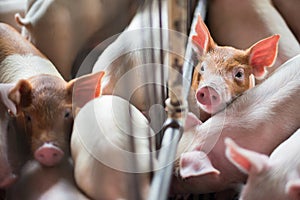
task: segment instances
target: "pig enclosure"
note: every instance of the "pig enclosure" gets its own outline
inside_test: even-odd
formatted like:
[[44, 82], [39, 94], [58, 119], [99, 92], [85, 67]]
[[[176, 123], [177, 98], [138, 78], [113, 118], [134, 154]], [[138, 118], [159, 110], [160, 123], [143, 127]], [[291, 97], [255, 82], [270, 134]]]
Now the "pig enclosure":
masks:
[[[195, 41], [202, 40], [205, 48], [215, 49], [214, 42], [209, 40], [210, 33], [198, 29], [208, 29], [199, 24], [202, 19], [213, 28], [213, 17], [206, 21], [209, 2], [212, 6], [217, 1], [195, 0], [182, 1], [178, 0], [102, 0], [55, 1], [39, 0], [17, 0], [11, 1], [3, 0], [0, 4], [0, 11], [4, 10], [8, 17], [0, 17], [0, 21], [17, 28], [17, 32], [41, 52], [38, 56], [49, 60], [46, 65], [56, 67], [54, 74], [63, 82], [56, 85], [59, 89], [53, 92], [45, 92], [48, 98], [40, 98], [43, 112], [37, 122], [25, 105], [27, 100], [18, 100], [23, 93], [30, 90], [20, 83], [5, 81], [6, 54], [0, 56], [1, 66], [0, 82], [4, 84], [11, 83], [21, 87], [8, 91], [1, 88], [0, 117], [9, 121], [9, 125], [4, 124], [0, 129], [17, 129], [16, 133], [20, 133], [30, 152], [26, 152], [25, 160], [19, 173], [13, 171], [16, 178], [9, 184], [4, 181], [0, 199], [84, 199], [147, 199], [152, 200], [163, 199], [239, 199], [240, 187], [247, 181], [247, 176], [241, 172], [226, 158], [224, 139], [230, 137], [241, 146], [269, 156], [276, 147], [300, 128], [300, 101], [299, 56], [286, 63], [285, 61], [300, 53], [299, 43], [290, 46], [294, 51], [287, 51], [281, 43], [277, 44], [280, 35], [280, 40], [292, 42], [281, 32], [272, 31], [259, 39], [275, 34], [272, 45], [267, 44], [268, 54], [261, 55], [262, 43], [250, 41], [251, 48], [245, 50], [250, 56], [249, 60], [257, 55], [251, 51], [259, 48], [259, 60], [269, 60], [259, 71], [264, 75], [265, 66], [274, 65], [264, 80], [257, 80], [252, 83], [249, 75], [249, 91], [242, 92], [226, 103], [225, 107], [215, 113], [201, 113], [197, 100], [198, 96], [204, 95], [198, 87], [199, 80], [195, 81], [196, 67], [200, 62], [198, 54], [206, 54], [204, 50], [195, 45]], [[37, 129], [45, 142], [39, 148], [32, 138]], [[60, 102], [48, 108], [47, 101], [58, 94]], [[234, 73], [239, 82], [245, 71], [239, 67]], [[0, 39], [0, 48], [6, 53], [5, 43]], [[27, 65], [41, 65], [46, 63], [29, 61]], [[41, 85], [48, 85], [41, 72]], [[209, 90], [210, 102], [217, 96]], [[281, 107], [283, 100], [289, 102], [285, 110]], [[29, 78], [17, 71], [19, 79]], [[15, 60], [9, 60], [10, 66], [18, 65]], [[51, 129], [43, 124], [48, 122], [51, 117]], [[268, 145], [262, 146], [257, 140], [266, 141]], [[202, 65], [197, 67], [200, 74], [203, 69]], [[37, 66], [33, 74], [40, 74]], [[15, 40], [23, 44], [30, 45], [22, 40]], [[299, 177], [300, 170], [292, 176]], [[298, 191], [296, 183], [294, 196]], [[61, 105], [65, 106], [62, 112]]]

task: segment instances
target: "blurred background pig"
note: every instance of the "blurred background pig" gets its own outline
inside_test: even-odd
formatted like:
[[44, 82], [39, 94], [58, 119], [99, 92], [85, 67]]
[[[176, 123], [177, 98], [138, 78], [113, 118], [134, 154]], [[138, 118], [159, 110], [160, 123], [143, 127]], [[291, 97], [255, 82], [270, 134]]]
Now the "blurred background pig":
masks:
[[[92, 49], [107, 38], [122, 31], [127, 25], [131, 19], [137, 7], [139, 0], [88, 0], [63, 0], [59, 1], [39, 0], [28, 0], [25, 17], [23, 17], [19, 14], [16, 15], [16, 20], [22, 27], [22, 34], [26, 37], [43, 53], [51, 60], [65, 79], [70, 81], [73, 65], [77, 62], [78, 67], [89, 52]], [[87, 72], [92, 71], [89, 68]]]
[[21, 31], [21, 27], [18, 24], [15, 19], [15, 14], [18, 13], [22, 14], [22, 16], [25, 12], [26, 6], [26, 0], [1, 0], [0, 3], [0, 22], [9, 24], [10, 25], [20, 32]]

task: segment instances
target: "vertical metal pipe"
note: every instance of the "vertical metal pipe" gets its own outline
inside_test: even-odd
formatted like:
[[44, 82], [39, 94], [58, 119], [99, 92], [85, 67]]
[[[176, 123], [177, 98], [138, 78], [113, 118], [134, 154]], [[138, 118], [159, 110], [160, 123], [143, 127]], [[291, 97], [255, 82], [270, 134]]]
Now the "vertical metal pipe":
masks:
[[187, 2], [179, 0], [168, 0], [168, 22], [170, 31], [168, 36], [170, 49], [182, 49], [182, 53], [176, 54], [168, 54], [169, 58], [168, 62], [169, 68], [169, 72], [168, 87], [169, 97], [166, 102], [166, 105], [168, 113], [168, 118], [165, 124], [165, 129], [160, 151], [158, 158], [159, 169], [155, 173], [151, 185], [149, 196], [148, 200], [164, 200], [167, 198], [173, 169], [173, 164], [176, 154], [177, 146], [182, 134], [182, 127], [186, 109], [186, 100], [183, 95], [182, 80], [182, 73], [186, 44], [186, 37], [181, 37], [173, 31], [176, 31], [187, 35], [186, 25], [187, 15]]

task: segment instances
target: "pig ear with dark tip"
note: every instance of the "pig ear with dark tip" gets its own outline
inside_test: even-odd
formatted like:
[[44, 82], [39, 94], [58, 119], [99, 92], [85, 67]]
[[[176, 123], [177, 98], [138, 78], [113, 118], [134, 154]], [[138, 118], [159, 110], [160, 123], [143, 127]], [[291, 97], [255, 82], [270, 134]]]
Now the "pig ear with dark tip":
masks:
[[10, 90], [16, 85], [12, 84], [8, 84], [2, 83], [4, 84], [0, 84], [0, 101], [5, 105], [7, 109], [9, 109], [12, 114], [16, 115], [17, 109], [16, 111], [16, 106], [12, 100], [8, 97]]
[[197, 177], [206, 175], [210, 174], [214, 174], [217, 175], [221, 173], [218, 170], [213, 167], [209, 159], [205, 153], [201, 151], [191, 151], [193, 152], [188, 152], [181, 154], [179, 164], [180, 174], [182, 178]]
[[73, 106], [81, 108], [82, 107], [89, 101], [101, 95], [101, 82], [103, 77], [105, 73], [102, 71], [99, 72], [82, 76], [78, 78], [72, 80], [67, 83], [67, 89], [72, 97], [72, 102]]
[[274, 63], [276, 59], [278, 50], [278, 44], [280, 36], [278, 35], [274, 35], [272, 36], [259, 41], [249, 48], [249, 63], [253, 68], [253, 72], [254, 76], [258, 79], [263, 79], [267, 72], [265, 68], [267, 67], [271, 67]]
[[9, 99], [15, 104], [17, 108], [17, 112], [19, 112], [19, 109], [23, 107], [27, 107], [31, 104], [32, 98], [31, 93], [32, 95], [32, 86], [28, 80], [19, 80], [15, 86], [11, 89], [8, 95]]
[[289, 196], [291, 200], [299, 200], [300, 198], [300, 179], [296, 179], [298, 180], [289, 181], [286, 185], [285, 191], [288, 196]]
[[211, 48], [214, 48], [215, 44], [206, 25], [205, 24], [200, 15], [198, 15], [198, 18], [197, 23], [195, 29], [196, 35], [194, 35], [192, 36], [192, 40], [193, 46], [196, 52], [200, 55], [207, 53]]
[[253, 174], [255, 175], [260, 173], [269, 168], [269, 166], [268, 162], [269, 158], [265, 155], [249, 150], [239, 147], [233, 140], [229, 138], [225, 138], [226, 152], [226, 156], [229, 160], [231, 162], [238, 168], [243, 172], [247, 174]]

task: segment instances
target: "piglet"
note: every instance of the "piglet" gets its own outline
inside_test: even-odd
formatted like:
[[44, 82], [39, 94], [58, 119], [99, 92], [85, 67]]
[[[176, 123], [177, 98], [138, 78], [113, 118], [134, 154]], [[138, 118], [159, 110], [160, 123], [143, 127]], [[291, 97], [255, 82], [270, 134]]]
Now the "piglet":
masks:
[[54, 65], [29, 42], [25, 39], [15, 30], [11, 27], [2, 23], [0, 26], [0, 82], [7, 83], [13, 83], [15, 84], [8, 94], [9, 99], [13, 102], [16, 108], [16, 114], [18, 121], [22, 121], [23, 127], [29, 139], [32, 153], [36, 160], [47, 166], [53, 166], [60, 162], [66, 152], [69, 152], [69, 142], [73, 121], [72, 110], [78, 106], [82, 106], [84, 103], [93, 98], [98, 94], [100, 80], [103, 75], [102, 72], [82, 77], [66, 82], [57, 71]]
[[267, 199], [280, 200], [300, 200], [300, 158], [299, 154], [300, 148], [299, 142], [300, 138], [300, 129], [298, 129], [292, 136], [277, 147], [268, 158], [267, 155], [243, 148], [237, 145], [232, 139], [228, 138], [225, 139], [226, 149], [226, 155], [229, 160], [244, 173], [248, 174], [248, 179], [246, 184], [243, 188], [240, 196], [240, 200], [263, 200]]
[[[209, 31], [199, 15], [195, 30], [197, 34], [191, 38], [198, 56], [198, 63], [194, 70], [191, 87], [194, 92], [197, 103], [201, 110], [209, 114], [214, 114], [225, 108], [230, 103], [241, 94], [255, 85], [254, 77], [258, 79], [262, 79], [267, 74], [266, 67], [271, 67], [276, 60], [279, 37], [279, 35], [274, 35], [265, 39], [261, 40], [254, 44], [246, 50], [241, 50], [227, 46], [218, 46], [210, 35]], [[200, 118], [204, 121], [205, 117], [204, 113]]]

